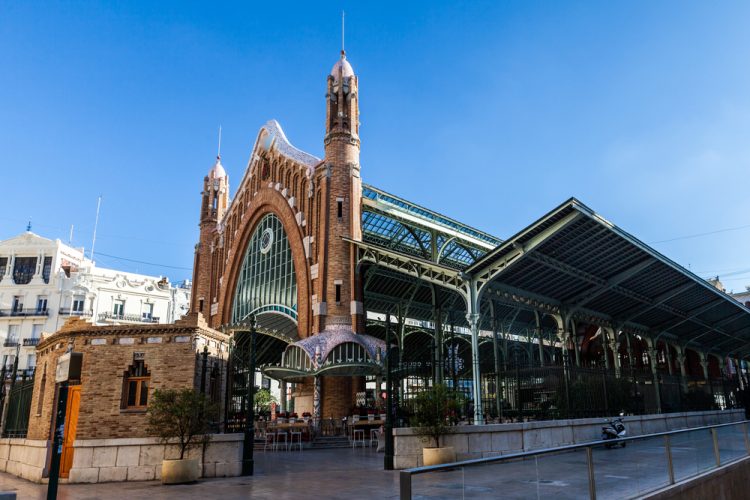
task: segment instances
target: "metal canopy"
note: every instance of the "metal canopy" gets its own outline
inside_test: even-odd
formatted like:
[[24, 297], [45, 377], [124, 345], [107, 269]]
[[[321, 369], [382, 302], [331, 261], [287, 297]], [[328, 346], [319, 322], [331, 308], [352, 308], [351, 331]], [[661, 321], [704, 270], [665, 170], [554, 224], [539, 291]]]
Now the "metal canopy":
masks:
[[[405, 316], [418, 320], [433, 321], [436, 305], [451, 313], [458, 326], [464, 326], [470, 287], [478, 292], [481, 329], [492, 329], [489, 311], [496, 318], [522, 310], [547, 313], [656, 338], [664, 338], [690, 348], [736, 357], [750, 356], [750, 310], [697, 276], [603, 218], [575, 198], [571, 198], [509, 239], [504, 241], [370, 186], [363, 187], [363, 242], [350, 240], [358, 248], [358, 262], [368, 265], [364, 288], [366, 309], [376, 312], [393, 311], [396, 304], [406, 306]], [[530, 322], [534, 318], [516, 314], [517, 318]], [[437, 243], [451, 240], [444, 247]]]
[[750, 353], [750, 311], [735, 300], [598, 215], [578, 200], [572, 198], [503, 243], [464, 271], [475, 279], [484, 294], [509, 293], [515, 296], [546, 302], [549, 307], [559, 308], [563, 315], [589, 317], [617, 328], [629, 328], [651, 336], [667, 336], [691, 347], [728, 355], [741, 356]]

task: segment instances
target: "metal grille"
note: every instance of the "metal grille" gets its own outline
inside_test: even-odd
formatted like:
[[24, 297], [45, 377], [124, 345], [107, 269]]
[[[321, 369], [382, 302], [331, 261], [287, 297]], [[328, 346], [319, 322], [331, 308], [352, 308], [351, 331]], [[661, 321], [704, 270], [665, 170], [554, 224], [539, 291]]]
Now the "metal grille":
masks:
[[252, 349], [250, 332], [236, 332], [230, 341], [229, 362], [229, 385], [227, 393], [228, 400], [226, 406], [225, 424], [226, 432], [243, 432], [246, 423], [248, 404], [248, 389], [250, 381], [255, 378], [250, 376], [249, 366]]

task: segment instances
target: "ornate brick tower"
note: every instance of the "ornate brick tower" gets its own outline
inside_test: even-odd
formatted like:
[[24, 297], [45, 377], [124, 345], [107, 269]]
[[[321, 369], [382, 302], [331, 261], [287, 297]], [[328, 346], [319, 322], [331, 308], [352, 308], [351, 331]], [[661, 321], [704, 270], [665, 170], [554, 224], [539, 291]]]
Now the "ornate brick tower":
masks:
[[348, 325], [354, 333], [358, 331], [363, 310], [355, 274], [351, 244], [342, 238], [361, 239], [361, 183], [359, 157], [360, 151], [359, 128], [358, 81], [342, 49], [340, 60], [336, 62], [327, 80], [327, 106], [325, 148], [325, 161], [320, 168], [325, 170], [319, 181], [323, 184], [321, 218], [317, 238], [319, 242], [317, 260], [320, 264], [315, 290], [317, 301], [315, 312], [319, 318], [316, 324], [318, 333], [329, 329], [334, 326]]
[[219, 223], [228, 207], [229, 195], [228, 177], [221, 163], [220, 156], [217, 156], [215, 164], [204, 178], [199, 228], [200, 228], [199, 241], [195, 247], [194, 268], [194, 279], [191, 303], [191, 312], [199, 312], [208, 318], [210, 305], [216, 301], [215, 296], [218, 292], [215, 276], [216, 272], [213, 268], [213, 255], [216, 235]]
[[[364, 333], [363, 306], [359, 291], [360, 287], [356, 276], [353, 247], [345, 238], [361, 240], [361, 183], [359, 157], [360, 153], [358, 93], [358, 80], [342, 49], [340, 60], [336, 62], [327, 78], [325, 154], [324, 162], [319, 166], [316, 176], [321, 187], [319, 224], [316, 228], [317, 252], [317, 278], [313, 280], [313, 297], [314, 331], [325, 338], [324, 343], [330, 349], [352, 333]], [[346, 416], [356, 400], [356, 393], [364, 390], [364, 377], [315, 377], [313, 405], [313, 416]]]

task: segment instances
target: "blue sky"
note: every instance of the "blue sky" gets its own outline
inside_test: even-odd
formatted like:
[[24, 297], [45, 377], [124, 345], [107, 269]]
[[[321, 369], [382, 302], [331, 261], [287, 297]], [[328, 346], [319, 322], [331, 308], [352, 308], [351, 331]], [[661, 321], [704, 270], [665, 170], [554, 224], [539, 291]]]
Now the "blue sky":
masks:
[[[0, 3], [0, 172], [4, 181], [0, 203], [0, 239], [21, 233], [30, 217], [36, 233], [67, 241], [71, 224], [75, 225], [73, 244], [90, 249], [97, 197], [103, 196], [96, 251], [98, 264], [181, 279], [190, 277], [197, 226], [202, 178], [213, 164], [219, 124], [223, 127], [222, 158], [234, 188], [240, 180], [260, 125], [276, 117], [295, 146], [320, 156], [323, 148], [325, 79], [340, 50], [340, 10], [347, 11], [346, 49], [360, 81], [362, 176], [372, 184], [501, 237], [508, 237], [572, 195], [611, 221], [702, 276], [720, 274], [727, 287], [738, 291], [750, 284], [750, 29], [750, 3], [740, 2], [351, 2], [190, 3], [186, 2], [5, 2]], [[158, 264], [152, 265], [115, 259], [101, 254]]]

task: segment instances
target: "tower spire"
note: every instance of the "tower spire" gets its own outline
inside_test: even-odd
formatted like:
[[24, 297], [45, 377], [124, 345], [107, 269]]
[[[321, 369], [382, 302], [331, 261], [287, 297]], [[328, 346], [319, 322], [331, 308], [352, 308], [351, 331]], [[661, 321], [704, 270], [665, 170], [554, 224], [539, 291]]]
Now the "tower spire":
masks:
[[222, 129], [221, 125], [219, 126], [218, 141], [217, 158], [221, 159], [220, 158], [221, 144], [221, 135]]
[[345, 11], [342, 10], [341, 25], [341, 52], [342, 56], [345, 56]]

